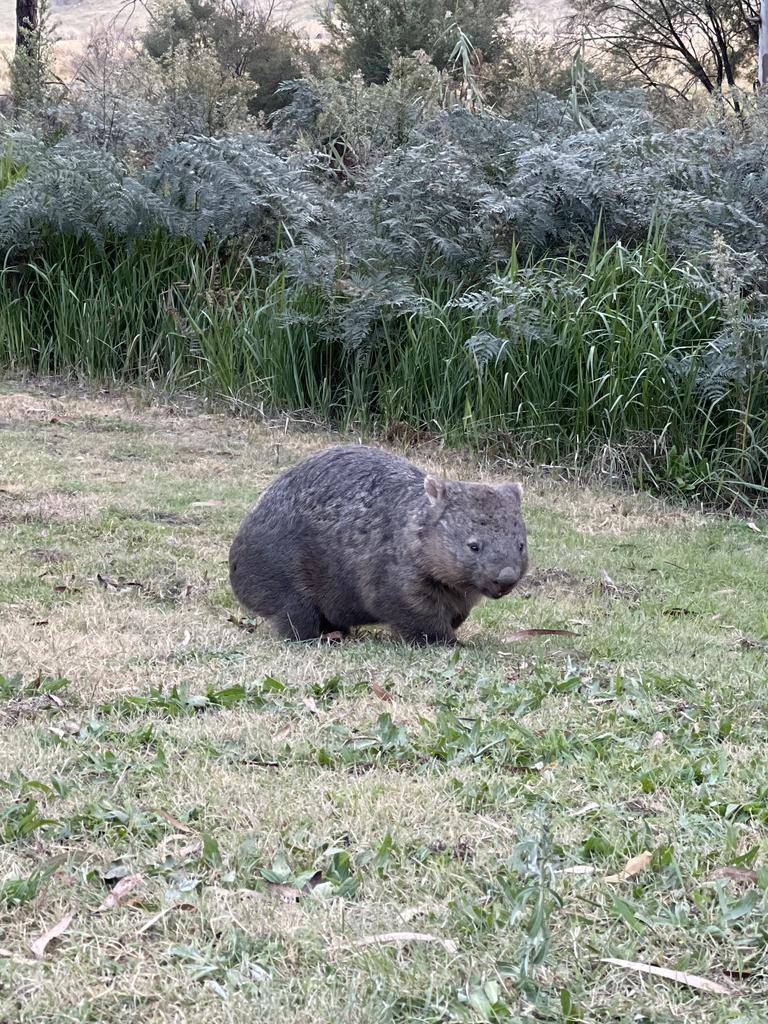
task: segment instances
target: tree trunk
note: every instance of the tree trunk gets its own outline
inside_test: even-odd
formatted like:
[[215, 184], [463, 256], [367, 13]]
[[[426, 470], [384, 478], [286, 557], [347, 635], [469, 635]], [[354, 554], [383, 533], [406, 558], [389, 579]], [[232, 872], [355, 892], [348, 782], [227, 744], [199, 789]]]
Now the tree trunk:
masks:
[[28, 48], [27, 41], [27, 36], [38, 27], [38, 18], [39, 14], [38, 5], [38, 0], [16, 0], [16, 48]]
[[768, 83], [768, 0], [761, 0], [760, 11], [760, 21], [758, 51], [758, 83], [761, 88], [765, 88]]

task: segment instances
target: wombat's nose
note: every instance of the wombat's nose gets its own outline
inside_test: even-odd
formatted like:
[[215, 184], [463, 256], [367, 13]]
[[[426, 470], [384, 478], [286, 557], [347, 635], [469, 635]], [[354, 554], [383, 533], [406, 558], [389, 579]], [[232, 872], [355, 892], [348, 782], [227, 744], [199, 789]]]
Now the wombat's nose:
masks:
[[511, 567], [505, 567], [499, 574], [496, 581], [498, 585], [504, 587], [509, 586], [515, 583], [517, 579], [517, 575]]

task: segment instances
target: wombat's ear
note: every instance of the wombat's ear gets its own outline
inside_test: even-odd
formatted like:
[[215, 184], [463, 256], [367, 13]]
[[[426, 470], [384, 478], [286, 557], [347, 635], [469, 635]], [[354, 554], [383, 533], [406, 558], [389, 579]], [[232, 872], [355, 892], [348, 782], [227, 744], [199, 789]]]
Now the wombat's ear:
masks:
[[444, 501], [446, 496], [446, 489], [445, 482], [439, 480], [433, 476], [427, 475], [424, 481], [424, 489], [430, 504], [435, 505]]
[[520, 501], [522, 500], [523, 492], [523, 485], [519, 482], [512, 482], [498, 485], [498, 490], [505, 494], [514, 495]]

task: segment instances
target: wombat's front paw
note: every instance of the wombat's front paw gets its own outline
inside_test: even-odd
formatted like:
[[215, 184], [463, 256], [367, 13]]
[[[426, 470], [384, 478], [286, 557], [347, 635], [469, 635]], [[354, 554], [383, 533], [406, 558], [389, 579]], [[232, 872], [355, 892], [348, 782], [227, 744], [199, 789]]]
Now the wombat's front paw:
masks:
[[348, 631], [337, 630], [333, 630], [322, 634], [320, 638], [320, 642], [328, 645], [341, 643], [345, 637], [349, 636]]
[[454, 633], [438, 632], [425, 630], [421, 631], [411, 630], [399, 630], [400, 636], [408, 643], [414, 646], [431, 646], [435, 645], [450, 646], [455, 646], [459, 643]]

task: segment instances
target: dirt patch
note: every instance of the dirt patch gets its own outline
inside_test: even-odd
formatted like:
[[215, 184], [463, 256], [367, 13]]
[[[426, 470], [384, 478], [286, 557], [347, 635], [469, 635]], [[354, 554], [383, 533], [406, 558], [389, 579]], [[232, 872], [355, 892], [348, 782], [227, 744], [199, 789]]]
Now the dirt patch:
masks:
[[25, 552], [25, 556], [31, 561], [41, 564], [59, 564], [65, 561], [68, 556], [61, 550], [54, 548], [33, 548]]
[[23, 696], [13, 697], [0, 704], [0, 725], [7, 726], [23, 720], [29, 720], [44, 712], [60, 710], [62, 701], [49, 694], [42, 694], [33, 696]]
[[526, 577], [524, 586], [520, 589], [520, 595], [526, 599], [538, 596], [547, 591], [574, 592], [591, 597], [597, 596], [625, 600], [636, 600], [641, 593], [640, 589], [630, 584], [615, 582], [605, 574], [601, 579], [592, 579], [574, 574], [567, 570], [552, 567], [535, 569]]
[[172, 604], [196, 598], [211, 588], [208, 576], [198, 577], [193, 580], [184, 578], [170, 570], [166, 573], [159, 572], [149, 576], [144, 575], [139, 578], [129, 578], [109, 570], [97, 573], [94, 582], [107, 592], [130, 592], [153, 601]]
[[52, 490], [40, 495], [27, 495], [26, 500], [5, 504], [0, 502], [0, 523], [16, 524], [20, 525], [32, 523], [41, 524], [58, 524], [75, 522], [92, 518], [104, 511], [104, 498], [97, 494], [84, 492], [70, 493]]
[[640, 597], [641, 589], [631, 584], [623, 583], [617, 583], [606, 574], [604, 574], [602, 579], [589, 582], [587, 589], [589, 594], [620, 600], [629, 601], [635, 601]]
[[14, 525], [24, 522], [23, 516], [24, 502], [22, 495], [4, 489], [0, 491], [0, 525]]
[[119, 437], [126, 434], [133, 435], [142, 435], [148, 433], [152, 428], [146, 424], [135, 421], [127, 416], [103, 416], [99, 418], [90, 414], [83, 419], [66, 423], [70, 430], [92, 434], [116, 435]]
[[185, 515], [173, 512], [160, 510], [128, 511], [119, 510], [114, 516], [119, 519], [143, 522], [154, 522], [182, 526], [197, 526], [202, 525], [203, 521], [202, 517], [191, 515]]
[[199, 596], [202, 591], [208, 589], [208, 582], [199, 579], [193, 582], [174, 575], [158, 575], [144, 582], [143, 593], [148, 597], [161, 602], [175, 603], [188, 600], [194, 595]]
[[41, 513], [33, 510], [16, 513], [11, 513], [0, 508], [0, 525], [5, 526], [13, 526], [28, 525], [32, 523], [42, 526], [47, 524], [53, 522], [53, 518], [45, 516]]
[[529, 597], [542, 589], [551, 587], [568, 590], [573, 590], [581, 588], [585, 582], [583, 578], [575, 575], [567, 570], [551, 567], [553, 568], [538, 568], [529, 573], [525, 580], [525, 588], [520, 592]]

